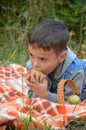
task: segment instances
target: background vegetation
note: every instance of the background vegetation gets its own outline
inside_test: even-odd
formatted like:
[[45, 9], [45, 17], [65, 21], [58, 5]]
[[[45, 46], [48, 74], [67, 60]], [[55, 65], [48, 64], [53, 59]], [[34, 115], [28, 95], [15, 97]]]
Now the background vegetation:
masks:
[[[61, 21], [62, 22], [67, 26], [70, 32], [70, 36], [69, 45], [72, 50], [81, 58], [86, 58], [85, 49], [86, 51], [86, 0], [40, 0], [0, 0], [0, 65], [5, 65], [10, 62], [14, 63], [12, 62], [18, 63], [25, 66], [26, 63], [29, 58], [28, 50], [27, 45], [28, 47], [28, 38], [33, 28], [42, 20], [46, 18], [48, 18]], [[74, 122], [73, 125], [69, 125], [67, 128], [67, 130], [78, 130], [78, 128], [82, 130], [82, 129], [85, 130], [86, 128], [86, 123], [82, 123], [84, 122], [80, 120], [80, 122]], [[81, 127], [85, 126], [84, 127], [84, 128]]]
[[86, 46], [86, 4], [85, 0], [72, 0], [68, 1], [62, 0], [0, 0], [0, 58], [1, 64], [3, 63], [4, 65], [8, 63], [9, 62], [15, 62], [20, 64], [25, 65], [27, 61], [29, 58], [27, 46], [28, 42], [28, 38], [32, 30], [35, 26], [37, 24], [43, 19], [48, 18], [58, 20], [64, 23], [68, 28], [70, 32], [70, 36], [69, 45], [81, 58], [86, 55], [85, 54]]

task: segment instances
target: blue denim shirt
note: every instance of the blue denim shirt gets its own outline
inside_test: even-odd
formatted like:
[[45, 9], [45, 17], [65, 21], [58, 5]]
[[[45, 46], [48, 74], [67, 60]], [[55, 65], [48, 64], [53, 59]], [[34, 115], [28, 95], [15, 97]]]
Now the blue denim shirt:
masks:
[[[75, 83], [76, 85], [81, 84], [81, 88], [80, 86], [77, 86], [79, 90], [79, 91], [81, 94], [81, 100], [82, 100], [86, 99], [86, 72], [85, 70], [85, 73], [83, 69], [85, 69], [86, 70], [86, 68], [83, 68], [83, 66], [84, 63], [86, 67], [86, 62], [83, 61], [79, 59], [76, 57], [67, 69], [64, 73], [65, 74], [61, 75], [61, 77], [54, 79], [51, 84], [51, 89], [49, 90], [53, 93], [57, 93], [57, 87], [60, 80], [67, 79], [71, 79], [76, 81], [74, 78], [74, 74], [77, 78], [77, 74], [79, 76], [81, 74], [83, 78], [78, 78], [78, 81]], [[66, 91], [64, 87], [64, 93]], [[69, 93], [71, 94], [71, 89]], [[50, 77], [49, 80], [51, 80]], [[67, 99], [67, 97], [64, 98]], [[82, 88], [82, 93], [81, 91]], [[83, 62], [83, 64], [81, 63]]]

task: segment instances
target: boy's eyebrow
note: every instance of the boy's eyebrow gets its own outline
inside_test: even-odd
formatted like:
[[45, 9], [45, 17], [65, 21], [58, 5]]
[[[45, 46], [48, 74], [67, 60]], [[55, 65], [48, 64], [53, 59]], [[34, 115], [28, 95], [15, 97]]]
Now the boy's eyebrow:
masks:
[[[42, 56], [44, 57], [39, 57], [40, 59], [43, 58], [47, 58], [49, 56]], [[30, 54], [34, 56], [32, 53], [28, 53]]]
[[[39, 57], [42, 58], [47, 58], [49, 56], [41, 56], [43, 57]], [[30, 52], [28, 53], [33, 55], [33, 53]]]

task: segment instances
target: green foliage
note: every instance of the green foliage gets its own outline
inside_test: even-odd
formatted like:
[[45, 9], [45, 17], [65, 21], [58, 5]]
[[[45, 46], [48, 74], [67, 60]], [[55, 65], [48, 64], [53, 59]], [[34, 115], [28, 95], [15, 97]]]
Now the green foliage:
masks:
[[[85, 16], [86, 10], [86, 4], [85, 0], [75, 0], [77, 1], [72, 0], [68, 1], [60, 0], [23, 0], [25, 1], [17, 0], [2, 0], [4, 1], [0, 1], [0, 61], [3, 61], [3, 63], [6, 61], [15, 62], [25, 65], [25, 64], [29, 57], [28, 54], [28, 47], [27, 49], [28, 43], [28, 38], [33, 28], [43, 19], [48, 18], [58, 20], [64, 23], [68, 28], [70, 32], [70, 37], [69, 46], [75, 50], [73, 51], [81, 50], [85, 50], [86, 48], [85, 46], [86, 42], [86, 14]], [[4, 52], [5, 50], [5, 54]]]

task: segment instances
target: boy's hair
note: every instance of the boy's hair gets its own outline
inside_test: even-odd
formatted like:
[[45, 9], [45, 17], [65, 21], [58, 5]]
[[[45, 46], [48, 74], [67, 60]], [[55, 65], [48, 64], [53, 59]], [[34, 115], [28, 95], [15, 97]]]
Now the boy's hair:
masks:
[[53, 49], [57, 52], [58, 51], [60, 52], [66, 49], [68, 40], [69, 38], [69, 34], [68, 30], [65, 25], [60, 22], [48, 19], [46, 20], [44, 20], [37, 26], [36, 27], [32, 32], [32, 33], [29, 39], [29, 43], [32, 47], [33, 45], [33, 48], [40, 48], [46, 50], [44, 51], [48, 50]]

